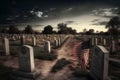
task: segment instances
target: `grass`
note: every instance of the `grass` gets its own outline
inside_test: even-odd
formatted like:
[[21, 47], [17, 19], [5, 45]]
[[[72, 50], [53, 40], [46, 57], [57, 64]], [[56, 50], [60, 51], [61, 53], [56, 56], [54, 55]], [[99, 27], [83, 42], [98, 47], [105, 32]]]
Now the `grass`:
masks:
[[57, 55], [56, 54], [46, 53], [42, 53], [37, 56], [35, 58], [43, 60], [50, 60], [51, 61], [57, 59]]

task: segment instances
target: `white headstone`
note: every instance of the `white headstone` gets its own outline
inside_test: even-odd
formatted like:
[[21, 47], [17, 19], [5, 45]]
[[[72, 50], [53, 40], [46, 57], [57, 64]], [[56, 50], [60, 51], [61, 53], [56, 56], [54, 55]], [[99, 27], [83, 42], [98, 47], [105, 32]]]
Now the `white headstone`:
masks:
[[99, 39], [95, 38], [95, 45], [98, 45], [98, 40]]
[[7, 38], [4, 38], [3, 41], [3, 47], [5, 54], [5, 55], [9, 55], [10, 54], [9, 41]]
[[57, 47], [58, 45], [58, 40], [56, 38], [54, 41], [54, 47]]
[[34, 57], [33, 48], [31, 46], [25, 45], [23, 47], [22, 45], [21, 52], [19, 54], [19, 68], [21, 71], [28, 72], [33, 72], [35, 69], [34, 61]]
[[50, 41], [46, 41], [44, 45], [44, 48], [45, 52], [51, 53], [49, 52], [51, 52], [51, 48]]
[[103, 45], [106, 45], [106, 39], [103, 39]]
[[36, 46], [36, 38], [34, 37], [32, 37], [32, 40], [33, 46]]

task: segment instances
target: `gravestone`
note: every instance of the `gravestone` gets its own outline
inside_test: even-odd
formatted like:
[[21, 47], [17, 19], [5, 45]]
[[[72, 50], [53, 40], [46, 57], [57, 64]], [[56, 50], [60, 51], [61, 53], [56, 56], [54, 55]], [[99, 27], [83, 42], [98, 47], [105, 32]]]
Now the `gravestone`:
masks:
[[54, 47], [57, 47], [58, 45], [58, 40], [56, 38], [54, 41]]
[[112, 42], [111, 51], [113, 52], [117, 51], [115, 49], [115, 41], [113, 39]]
[[50, 53], [51, 52], [51, 48], [50, 41], [46, 41], [44, 45], [44, 51]]
[[36, 46], [36, 39], [33, 35], [32, 40], [33, 46]]
[[91, 38], [91, 46], [94, 46], [94, 38]]
[[97, 46], [93, 47], [91, 51], [91, 55], [89, 56], [91, 56], [90, 67], [90, 73], [91, 77], [92, 77], [96, 80], [108, 80], [108, 68], [109, 56], [109, 52], [102, 46]]
[[21, 37], [21, 45], [24, 45], [25, 43], [25, 36], [23, 34]]
[[6, 54], [6, 56], [10, 54], [9, 41], [7, 38], [4, 38], [3, 41], [3, 50], [5, 56]]
[[106, 45], [106, 39], [103, 39], [103, 45]]
[[62, 45], [61, 44], [61, 40], [62, 39], [58, 38], [58, 46]]
[[39, 78], [40, 74], [40, 72], [35, 70], [34, 57], [33, 48], [31, 46], [27, 45], [23, 45], [21, 49], [21, 52], [19, 54], [19, 59], [18, 57], [19, 61], [19, 70], [15, 71], [13, 71], [11, 76], [11, 80], [37, 80], [35, 79]]
[[94, 41], [95, 45], [98, 45], [98, 38], [95, 38], [95, 43]]
[[33, 72], [35, 68], [34, 63], [34, 57], [33, 48], [31, 46], [25, 45], [23, 47], [22, 45], [21, 53], [19, 53], [19, 67], [21, 68], [18, 68], [22, 71], [29, 72]]

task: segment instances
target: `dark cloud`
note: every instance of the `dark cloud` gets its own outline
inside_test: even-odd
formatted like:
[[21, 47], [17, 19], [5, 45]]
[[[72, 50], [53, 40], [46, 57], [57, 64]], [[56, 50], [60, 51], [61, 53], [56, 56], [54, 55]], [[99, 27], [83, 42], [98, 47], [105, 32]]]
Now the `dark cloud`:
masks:
[[[70, 17], [76, 16], [86, 13], [88, 13], [95, 8], [105, 5], [113, 5], [111, 6], [115, 5], [117, 6], [120, 2], [119, 0], [0, 0], [0, 23], [16, 23], [31, 22], [35, 22], [40, 21], [38, 22], [45, 20], [56, 19]], [[31, 11], [34, 10], [34, 14], [30, 14], [30, 10]], [[107, 15], [106, 17], [108, 17]]]

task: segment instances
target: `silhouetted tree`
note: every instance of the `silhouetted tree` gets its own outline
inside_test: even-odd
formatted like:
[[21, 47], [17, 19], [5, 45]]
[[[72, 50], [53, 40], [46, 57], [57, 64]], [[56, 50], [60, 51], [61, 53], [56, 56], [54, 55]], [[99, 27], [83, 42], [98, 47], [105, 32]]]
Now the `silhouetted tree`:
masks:
[[45, 29], [41, 32], [44, 34], [53, 34], [54, 33], [53, 28], [51, 25], [49, 25], [43, 28]]
[[7, 33], [9, 31], [5, 28], [4, 27], [1, 31], [1, 33]]
[[31, 26], [32, 25], [27, 25], [27, 27], [25, 27], [24, 33], [29, 34], [33, 34], [34, 32], [34, 31]]
[[19, 29], [14, 25], [10, 25], [8, 31], [9, 34], [16, 34], [20, 33]]
[[67, 34], [68, 33], [66, 27], [67, 29], [67, 25], [63, 23], [59, 23], [58, 26], [58, 34]]
[[112, 35], [118, 35], [120, 32], [120, 17], [116, 16], [114, 17], [110, 20], [106, 26], [107, 29], [108, 27], [108, 33]]
[[72, 27], [67, 27], [67, 24], [61, 23], [59, 24], [58, 25], [58, 34], [76, 34], [76, 30], [71, 28]]
[[94, 34], [94, 29], [89, 29], [90, 30], [85, 32], [87, 33], [85, 34], [90, 35]]

